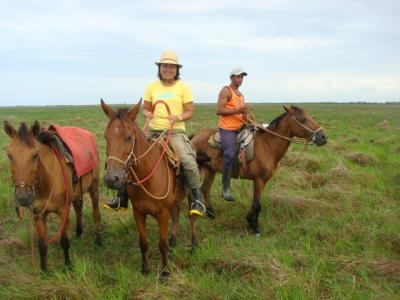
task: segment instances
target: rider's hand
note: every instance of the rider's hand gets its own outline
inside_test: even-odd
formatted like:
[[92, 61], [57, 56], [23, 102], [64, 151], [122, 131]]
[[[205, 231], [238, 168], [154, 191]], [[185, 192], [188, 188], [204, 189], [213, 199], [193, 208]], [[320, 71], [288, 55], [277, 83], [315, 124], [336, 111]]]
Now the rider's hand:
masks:
[[145, 117], [147, 121], [151, 121], [154, 115], [149, 111], [145, 111], [144, 114]]
[[176, 115], [172, 115], [172, 114], [168, 116], [169, 123], [172, 124], [176, 123], [176, 122], [180, 121], [179, 117]]
[[238, 113], [245, 114], [247, 114], [250, 108], [251, 107], [247, 104], [244, 104], [240, 105], [237, 109]]

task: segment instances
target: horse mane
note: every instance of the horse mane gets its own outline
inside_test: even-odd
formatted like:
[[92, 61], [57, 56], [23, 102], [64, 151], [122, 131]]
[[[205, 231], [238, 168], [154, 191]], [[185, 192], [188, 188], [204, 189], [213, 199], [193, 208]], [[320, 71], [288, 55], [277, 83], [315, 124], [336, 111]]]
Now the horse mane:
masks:
[[34, 143], [33, 138], [30, 133], [28, 127], [25, 122], [22, 122], [19, 128], [17, 133], [19, 138], [27, 145], [30, 146], [34, 146]]
[[288, 115], [288, 114], [289, 113], [285, 112], [283, 113], [277, 117], [272, 121], [271, 122], [268, 127], [268, 129], [275, 130], [276, 130], [279, 124], [282, 120], [282, 119]]
[[[285, 112], [283, 113], [277, 117], [269, 124], [268, 129], [276, 130], [279, 124], [282, 120], [282, 119], [290, 113], [287, 112]], [[295, 111], [299, 111], [300, 113], [304, 113], [304, 110], [301, 108], [297, 106], [292, 105], [291, 108]]]

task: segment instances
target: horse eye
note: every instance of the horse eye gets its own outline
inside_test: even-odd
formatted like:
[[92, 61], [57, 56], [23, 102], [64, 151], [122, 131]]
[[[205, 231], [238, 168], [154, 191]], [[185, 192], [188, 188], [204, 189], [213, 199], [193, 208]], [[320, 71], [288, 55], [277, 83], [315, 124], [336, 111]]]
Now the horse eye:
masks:
[[34, 160], [38, 158], [38, 153], [37, 152], [32, 155], [32, 160]]
[[308, 120], [305, 119], [307, 118], [301, 117], [299, 121], [301, 122], [299, 123], [304, 123]]
[[127, 136], [126, 138], [125, 136], [125, 141], [128, 142], [130, 142], [132, 140], [132, 136]]
[[11, 154], [7, 153], [7, 155], [10, 161], [11, 160], [12, 162], [13, 158], [11, 155]]

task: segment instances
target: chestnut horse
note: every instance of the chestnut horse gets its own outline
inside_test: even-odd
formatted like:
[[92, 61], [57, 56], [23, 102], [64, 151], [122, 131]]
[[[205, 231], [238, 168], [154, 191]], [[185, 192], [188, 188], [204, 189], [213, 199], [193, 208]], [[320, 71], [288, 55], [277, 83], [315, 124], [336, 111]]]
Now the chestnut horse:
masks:
[[[54, 148], [39, 141], [38, 136], [41, 131], [40, 125], [36, 120], [29, 130], [26, 124], [22, 123], [17, 132], [6, 120], [3, 128], [12, 141], [7, 147], [7, 154], [10, 159], [13, 182], [15, 189], [16, 206], [29, 208], [33, 214], [39, 236], [38, 243], [42, 271], [47, 272], [47, 244], [57, 240], [60, 235], [60, 244], [64, 252], [65, 265], [70, 268], [71, 264], [69, 256], [68, 220], [69, 208], [68, 202], [72, 202], [76, 215], [76, 236], [80, 238], [82, 231], [82, 210], [83, 204], [81, 196], [86, 192], [90, 193], [96, 229], [96, 244], [101, 245], [100, 229], [99, 190], [99, 171], [98, 167], [82, 176], [79, 182], [73, 183], [73, 169], [65, 161]], [[60, 227], [52, 238], [46, 238], [46, 220], [49, 213], [55, 213], [62, 219]]]
[[[285, 112], [272, 121], [268, 128], [259, 127], [255, 134], [254, 147], [254, 158], [248, 163], [246, 174], [241, 167], [239, 174], [240, 178], [253, 181], [253, 198], [252, 205], [248, 213], [246, 218], [250, 227], [256, 235], [260, 233], [258, 219], [259, 213], [261, 209], [261, 195], [266, 184], [272, 177], [278, 166], [279, 162], [285, 154], [294, 137], [305, 139], [304, 143], [310, 143], [312, 142], [318, 146], [324, 145], [327, 141], [327, 137], [319, 125], [302, 109], [298, 107], [292, 106], [288, 108], [284, 106]], [[202, 187], [202, 190], [208, 215], [212, 217], [216, 216], [210, 200], [209, 194], [216, 172], [221, 172], [223, 167], [223, 158], [221, 150], [211, 146], [208, 143], [209, 137], [217, 131], [214, 129], [203, 129], [193, 136], [191, 140], [196, 149], [199, 166], [203, 169], [205, 176]]]
[[[176, 171], [168, 162], [162, 148], [147, 139], [142, 131], [137, 125], [135, 121], [141, 106], [141, 101], [129, 110], [121, 109], [116, 112], [101, 99], [101, 105], [104, 112], [110, 120], [105, 131], [107, 161], [104, 181], [109, 188], [118, 189], [127, 185], [127, 192], [131, 201], [135, 221], [137, 226], [142, 257], [142, 274], [149, 274], [148, 259], [148, 243], [146, 225], [146, 219], [148, 214], [156, 219], [159, 225], [159, 247], [162, 257], [162, 267], [161, 276], [165, 277], [169, 275], [167, 268], [169, 246], [167, 241], [168, 235], [168, 223], [171, 216], [173, 222], [170, 243], [172, 247], [176, 242], [176, 227], [179, 215], [179, 208], [178, 203], [184, 199], [188, 194], [182, 179], [176, 175]], [[195, 226], [196, 216], [190, 216], [192, 228], [192, 248], [197, 245]]]

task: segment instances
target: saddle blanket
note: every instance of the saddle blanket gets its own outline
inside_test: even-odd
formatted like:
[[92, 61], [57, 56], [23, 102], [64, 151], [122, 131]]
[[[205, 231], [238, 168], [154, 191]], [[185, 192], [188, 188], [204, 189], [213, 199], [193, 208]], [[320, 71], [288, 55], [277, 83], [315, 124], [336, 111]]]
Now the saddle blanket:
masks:
[[91, 171], [98, 165], [99, 161], [99, 157], [96, 144], [95, 138], [92, 132], [91, 132], [79, 127], [69, 126], [63, 127], [53, 124], [49, 126], [48, 130], [54, 130], [72, 154], [74, 167], [76, 171], [78, 178]]

